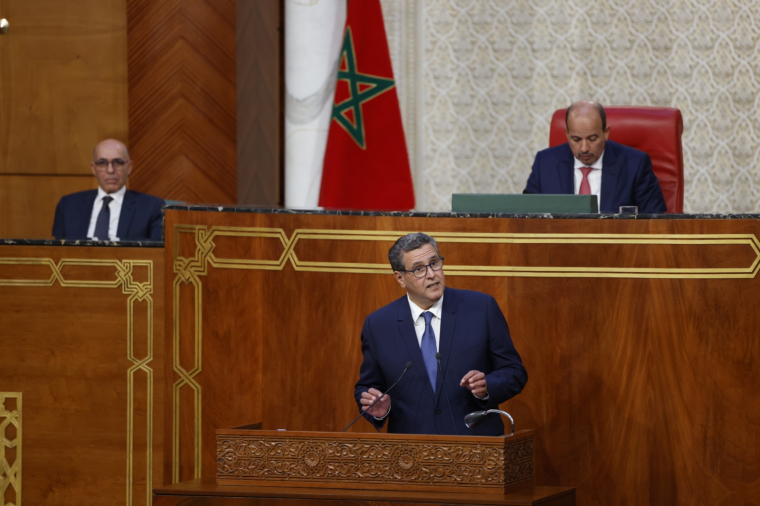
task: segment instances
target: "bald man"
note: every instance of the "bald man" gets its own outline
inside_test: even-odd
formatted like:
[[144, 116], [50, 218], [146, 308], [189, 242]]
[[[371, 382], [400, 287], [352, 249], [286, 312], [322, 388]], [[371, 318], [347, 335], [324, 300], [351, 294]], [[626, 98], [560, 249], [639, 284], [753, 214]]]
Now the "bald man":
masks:
[[126, 189], [126, 184], [132, 169], [129, 151], [125, 144], [117, 140], [108, 139], [101, 142], [94, 148], [91, 170], [99, 185], [99, 189], [80, 192], [64, 196], [57, 205], [53, 228], [53, 236], [57, 239], [81, 240], [85, 239], [118, 241], [133, 240], [143, 240], [162, 241], [163, 210], [163, 199]]
[[603, 213], [618, 213], [620, 206], [638, 206], [638, 212], [652, 214], [666, 212], [666, 205], [658, 180], [653, 171], [650, 157], [644, 152], [608, 140], [610, 130], [603, 107], [599, 103], [583, 101], [572, 104], [566, 111], [566, 130], [568, 143], [541, 151], [537, 154], [524, 193], [545, 194], [593, 194], [598, 196], [599, 211]]

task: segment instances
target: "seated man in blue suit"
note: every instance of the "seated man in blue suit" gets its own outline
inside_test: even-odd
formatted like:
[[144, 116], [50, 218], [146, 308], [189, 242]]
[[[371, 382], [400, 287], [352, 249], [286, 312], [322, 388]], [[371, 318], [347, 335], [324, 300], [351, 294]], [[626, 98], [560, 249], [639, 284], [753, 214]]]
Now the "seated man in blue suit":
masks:
[[[511, 340], [506, 321], [494, 297], [478, 292], [446, 288], [443, 262], [434, 239], [422, 233], [414, 233], [398, 239], [388, 254], [397, 282], [407, 291], [406, 295], [369, 315], [365, 320], [361, 336], [363, 360], [355, 390], [356, 400], [365, 417], [378, 428], [388, 421], [388, 432], [396, 433], [482, 435], [504, 435], [504, 425], [499, 415], [493, 414], [471, 429], [465, 427], [464, 418], [467, 413], [493, 408], [521, 392], [527, 380], [527, 373]], [[368, 406], [377, 399], [400, 377], [409, 361], [413, 365], [392, 391], [368, 410]]]
[[606, 123], [606, 115], [602, 106], [594, 102], [576, 102], [567, 109], [565, 118], [568, 143], [541, 151], [537, 153], [524, 193], [543, 194], [597, 194], [600, 213], [618, 213], [620, 206], [638, 206], [638, 213], [665, 213], [666, 205], [658, 180], [653, 171], [650, 158], [646, 153], [608, 140], [610, 128]]
[[91, 170], [98, 182], [100, 188], [64, 196], [57, 205], [53, 228], [53, 235], [56, 239], [135, 240], [161, 241], [163, 220], [162, 208], [163, 200], [153, 196], [126, 189], [127, 180], [132, 168], [132, 164], [127, 147], [118, 140], [108, 139], [99, 143], [94, 149]]

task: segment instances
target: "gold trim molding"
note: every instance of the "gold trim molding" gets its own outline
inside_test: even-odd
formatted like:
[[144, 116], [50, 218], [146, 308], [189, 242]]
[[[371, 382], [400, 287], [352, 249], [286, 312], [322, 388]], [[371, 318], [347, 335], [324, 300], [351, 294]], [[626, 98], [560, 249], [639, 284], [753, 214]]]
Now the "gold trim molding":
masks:
[[[701, 279], [754, 278], [760, 268], [760, 241], [752, 234], [533, 234], [432, 232], [438, 243], [513, 244], [548, 245], [552, 244], [611, 245], [629, 244], [634, 245], [680, 246], [687, 245], [729, 245], [750, 247], [756, 257], [751, 264], [740, 268], [717, 268], [713, 267], [691, 268], [606, 267], [571, 266], [567, 267], [538, 266], [532, 267], [502, 265], [472, 266], [446, 264], [447, 276], [533, 277], [658, 278], [697, 278]], [[174, 253], [174, 270], [184, 282], [196, 282], [199, 276], [206, 275], [208, 266], [231, 269], [280, 270], [289, 262], [296, 271], [342, 273], [391, 274], [387, 262], [377, 263], [317, 262], [299, 260], [294, 247], [301, 241], [317, 240], [324, 241], [374, 241], [393, 242], [408, 231], [379, 231], [296, 229], [289, 238], [281, 228], [214, 227], [183, 225], [175, 225], [174, 235], [175, 245], [179, 243], [179, 235], [189, 233], [195, 235], [197, 248], [193, 258], [178, 257], [176, 245]], [[265, 238], [279, 240], [283, 250], [278, 259], [235, 259], [219, 257], [215, 254], [215, 240], [219, 237]]]
[[[180, 480], [180, 444], [179, 440], [180, 390], [186, 387], [192, 389], [194, 425], [193, 438], [193, 478], [201, 478], [201, 386], [195, 379], [202, 370], [202, 277], [207, 275], [209, 266], [222, 269], [265, 270], [282, 271], [287, 263], [296, 271], [312, 272], [375, 274], [391, 274], [388, 262], [375, 263], [319, 262], [299, 260], [294, 247], [301, 241], [375, 241], [392, 242], [409, 231], [336, 230], [324, 229], [296, 229], [290, 237], [280, 228], [234, 227], [174, 224], [173, 270], [176, 275], [173, 287], [173, 370], [180, 378], [173, 384], [172, 483]], [[581, 244], [592, 245], [615, 244], [650, 245], [733, 245], [750, 247], [756, 257], [750, 265], [739, 268], [652, 268], [630, 267], [567, 267], [482, 266], [446, 265], [446, 276], [530, 277], [587, 278], [704, 279], [755, 278], [760, 268], [760, 241], [752, 234], [547, 234], [430, 232], [439, 243], [504, 244]], [[225, 258], [216, 254], [216, 239], [223, 237], [256, 238], [278, 240], [283, 249], [278, 258], [262, 259], [247, 259]], [[192, 285], [194, 300], [193, 362], [191, 370], [187, 370], [180, 364], [179, 349], [180, 338], [179, 327], [179, 290], [182, 285]], [[193, 257], [179, 256], [180, 236], [188, 234], [194, 238], [195, 250]]]
[[[149, 364], [153, 361], [154, 326], [154, 308], [153, 301], [154, 277], [152, 260], [78, 259], [62, 259], [57, 263], [51, 258], [0, 258], [0, 265], [19, 266], [33, 266], [48, 267], [50, 277], [37, 279], [0, 279], [0, 286], [27, 287], [51, 287], [58, 283], [61, 287], [121, 289], [121, 293], [128, 296], [127, 303], [127, 356], [132, 365], [127, 371], [127, 440], [126, 505], [131, 506], [134, 502], [134, 475], [137, 464], [134, 460], [135, 392], [135, 379], [137, 374], [144, 373], [147, 379], [147, 404], [145, 408], [147, 420], [146, 476], [145, 505], [152, 504], [154, 392], [153, 370]], [[135, 351], [134, 318], [134, 307], [137, 302], [145, 302], [147, 306], [147, 355], [140, 357]], [[113, 279], [107, 280], [67, 279], [64, 271], [65, 267], [113, 268]], [[147, 282], [135, 282], [133, 275], [136, 268], [147, 268]], [[18, 497], [20, 497], [21, 471], [20, 449], [17, 453], [19, 466], [15, 480], [18, 485]]]
[[[0, 392], [0, 503], [4, 506], [22, 506], [22, 500], [22, 394], [18, 392]], [[6, 492], [11, 487], [15, 493], [15, 503], [5, 502]], [[15, 449], [16, 454], [12, 465], [7, 458], [8, 449]], [[9, 399], [15, 400], [15, 409], [11, 410], [5, 406]], [[8, 434], [9, 427], [15, 428], [15, 437], [11, 438]]]

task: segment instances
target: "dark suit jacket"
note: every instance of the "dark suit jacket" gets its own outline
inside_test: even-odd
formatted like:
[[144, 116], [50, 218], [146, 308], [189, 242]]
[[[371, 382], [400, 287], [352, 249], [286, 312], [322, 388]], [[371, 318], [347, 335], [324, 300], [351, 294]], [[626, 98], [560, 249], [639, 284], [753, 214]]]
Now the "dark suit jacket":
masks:
[[[162, 209], [163, 203], [162, 199], [135, 191], [127, 190], [124, 197], [117, 230], [117, 237], [121, 240], [145, 240], [162, 241], [163, 214]], [[97, 195], [97, 190], [89, 190], [68, 195], [61, 198], [56, 209], [52, 235], [57, 239], [67, 239], [80, 240], [87, 239], [87, 234], [94, 202]]]
[[[665, 213], [666, 205], [658, 180], [653, 171], [650, 157], [644, 152], [607, 140], [605, 147], [602, 165], [601, 200], [599, 204], [600, 212], [609, 213], [618, 213], [620, 206], [638, 206], [638, 213]], [[525, 192], [537, 194], [574, 194], [574, 158], [568, 143], [558, 146], [546, 149], [537, 153]]]
[[[451, 413], [456, 424], [456, 432], [461, 435], [504, 435], [504, 426], [500, 416], [496, 414], [489, 415], [481, 424], [469, 430], [464, 424], [464, 416], [473, 411], [495, 408], [501, 403], [519, 393], [527, 381], [527, 373], [511, 340], [506, 320], [494, 298], [479, 292], [446, 288], [443, 301], [439, 349], [441, 356], [441, 371], [438, 375], [435, 394], [429, 381], [415, 331], [407, 295], [374, 312], [366, 318], [362, 332], [363, 361], [355, 391], [356, 401], [361, 411], [361, 393], [372, 387], [383, 392], [399, 378], [407, 362], [412, 362], [413, 366], [390, 393], [391, 409], [389, 416], [383, 421], [377, 421], [371, 415], [364, 416], [379, 428], [387, 420], [389, 433], [455, 434]], [[489, 397], [487, 401], [480, 401], [466, 388], [459, 385], [462, 377], [471, 370], [485, 372]], [[444, 379], [451, 404], [451, 412], [443, 388]]]

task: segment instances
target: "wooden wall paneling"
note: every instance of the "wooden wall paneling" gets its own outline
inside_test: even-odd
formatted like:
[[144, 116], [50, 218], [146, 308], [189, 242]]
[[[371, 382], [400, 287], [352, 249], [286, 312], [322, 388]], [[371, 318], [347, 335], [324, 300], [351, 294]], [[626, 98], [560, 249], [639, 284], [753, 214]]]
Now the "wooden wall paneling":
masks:
[[[163, 332], [163, 250], [156, 248], [0, 246], [0, 326], [3, 330], [0, 358], [0, 398], [9, 393], [19, 393], [23, 402], [19, 418], [22, 437], [16, 455], [21, 457], [20, 474], [14, 477], [22, 488], [6, 494], [1, 504], [40, 504], [59, 505], [96, 503], [105, 504], [149, 505], [153, 487], [162, 485], [164, 349]], [[0, 482], [6, 482], [7, 463], [0, 463]], [[7, 430], [5, 420], [0, 420], [0, 432]], [[11, 435], [0, 433], [0, 439]]]
[[135, 166], [130, 185], [134, 189], [169, 199], [190, 202], [235, 203], [237, 196], [236, 157], [236, 121], [235, 0], [171, 0], [160, 2], [148, 0], [127, 0], [130, 147]]
[[[515, 418], [518, 429], [536, 429], [536, 484], [578, 487], [578, 504], [740, 503], [753, 501], [760, 494], [760, 470], [756, 443], [760, 438], [760, 345], [755, 337], [760, 333], [760, 282], [757, 278], [760, 224], [757, 220], [561, 220], [194, 212], [167, 211], [167, 237], [176, 225], [188, 225], [196, 244], [187, 243], [201, 282], [204, 345], [213, 342], [216, 354], [240, 347], [246, 355], [260, 341], [261, 380], [238, 390], [242, 400], [259, 397], [263, 429], [341, 430], [356, 412], [352, 394], [360, 363], [359, 334], [365, 315], [403, 294], [385, 265], [387, 250], [395, 237], [409, 231], [424, 230], [436, 235], [446, 260], [448, 286], [480, 290], [494, 295], [509, 321], [512, 336], [530, 375], [525, 391], [504, 406]], [[204, 405], [221, 391], [236, 389], [248, 370], [220, 371], [226, 363], [218, 354], [207, 361], [203, 349], [203, 369], [196, 379], [202, 385]], [[234, 403], [230, 397], [227, 415], [215, 417], [214, 423], [238, 423], [248, 402]], [[217, 330], [208, 318], [232, 322], [246, 333], [230, 332], [228, 323]], [[204, 453], [213, 434], [205, 424], [201, 436]], [[196, 310], [184, 302], [176, 308], [181, 317]], [[226, 284], [236, 297], [219, 296]], [[374, 430], [362, 420], [355, 430]], [[167, 268], [167, 281], [179, 279]], [[319, 273], [310, 262], [322, 262]]]
[[[211, 251], [206, 249], [196, 230], [190, 227], [179, 231], [166, 227], [166, 260], [174, 266], [173, 271], [166, 271], [166, 301], [174, 307], [175, 300], [179, 301], [178, 307], [197, 307], [200, 311], [174, 311], [173, 318], [167, 318], [166, 330], [173, 340], [167, 340], [166, 368], [168, 372], [166, 387], [166, 417], [173, 423], [167, 423], [165, 434], [165, 472], [174, 483], [203, 476], [214, 476], [216, 471], [216, 441], [199, 437], [212, 432], [217, 428], [247, 425], [261, 419], [262, 364], [261, 357], [262, 340], [254, 338], [265, 332], [261, 318], [262, 306], [240, 304], [240, 295], [256, 292], [255, 298], [265, 297], [265, 288], [243, 272], [232, 269], [217, 269], [213, 278], [209, 278], [206, 262]], [[227, 307], [231, 312], [216, 310], [216, 304]], [[205, 305], [203, 301], [215, 300], [213, 305]], [[225, 385], [220, 390], [208, 385]]]
[[283, 171], [284, 91], [283, 59], [284, 51], [284, 0], [263, 2], [237, 1], [237, 138], [238, 186], [237, 204], [283, 205], [282, 175]]
[[27, 238], [51, 238], [56, 205], [61, 196], [79, 191], [97, 188], [97, 183], [94, 177], [75, 177], [52, 175], [47, 176], [31, 175], [0, 175], [0, 211], [5, 218], [0, 221], [0, 237]]
[[[126, 9], [122, 0], [84, 0], [77, 2], [52, 2], [41, 0], [0, 0], [0, 16], [9, 19], [10, 31], [0, 38], [0, 205], [4, 210], [0, 234], [6, 237], [49, 237], [53, 219], [52, 206], [72, 188], [78, 190], [92, 187], [90, 168], [91, 152], [96, 143], [107, 136], [127, 140], [127, 62]], [[21, 186], [26, 189], [36, 188], [35, 205], [22, 205], [29, 194], [15, 195]], [[71, 177], [70, 181], [62, 183], [61, 176]]]

